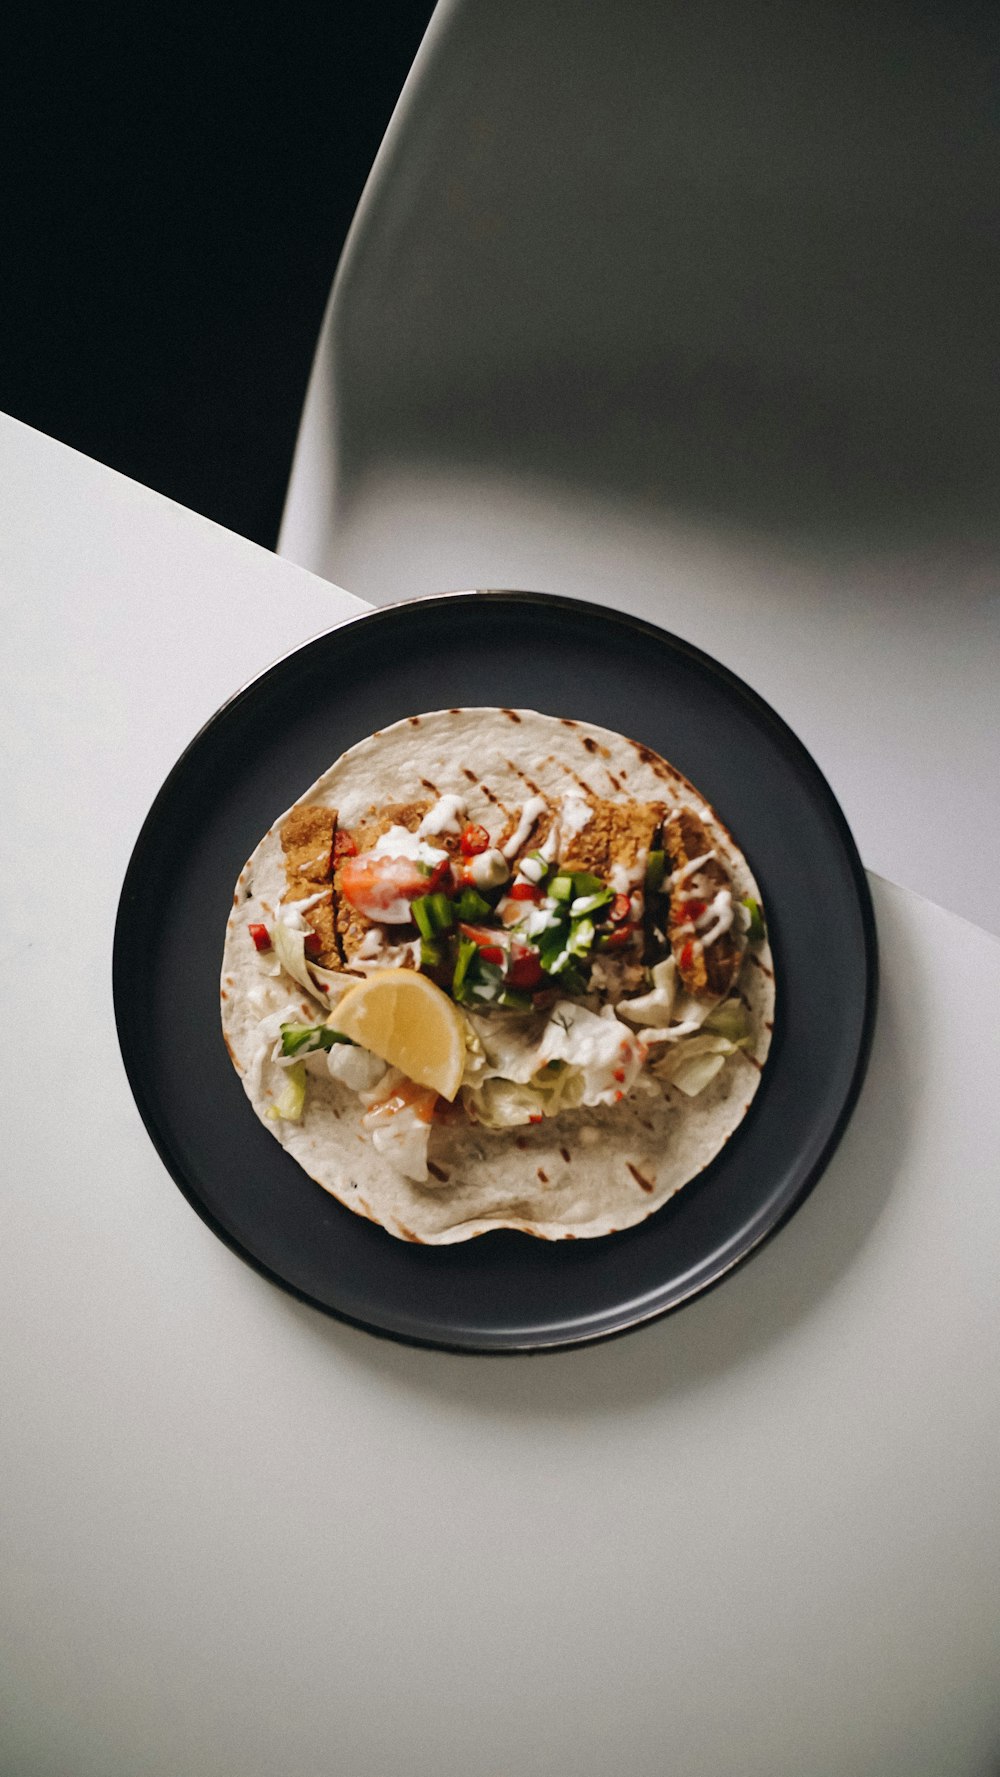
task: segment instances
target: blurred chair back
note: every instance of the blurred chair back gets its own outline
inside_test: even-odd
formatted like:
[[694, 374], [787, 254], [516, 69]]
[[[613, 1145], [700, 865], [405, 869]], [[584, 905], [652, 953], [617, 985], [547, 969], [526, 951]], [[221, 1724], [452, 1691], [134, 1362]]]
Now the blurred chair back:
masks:
[[422, 522], [434, 529], [437, 485], [457, 473], [488, 509], [489, 488], [512, 482], [626, 502], [631, 509], [692, 524], [845, 548], [979, 532], [997, 511], [995, 348], [1000, 157], [988, 73], [988, 7], [764, 0], [623, 0], [611, 7], [566, 0], [441, 0], [372, 171], [338, 270], [308, 392], [279, 548], [306, 566], [364, 591], [366, 548], [382, 520], [389, 484], [428, 488]]

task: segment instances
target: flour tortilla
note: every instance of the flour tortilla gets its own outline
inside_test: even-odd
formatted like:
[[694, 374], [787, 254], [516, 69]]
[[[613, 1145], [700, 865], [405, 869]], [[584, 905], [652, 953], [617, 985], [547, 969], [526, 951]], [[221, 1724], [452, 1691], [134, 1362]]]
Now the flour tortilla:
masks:
[[[265, 1013], [293, 1003], [306, 1023], [324, 1015], [288, 976], [272, 977], [273, 953], [258, 954], [246, 928], [272, 919], [286, 888], [280, 816], [240, 872], [227, 929], [222, 974], [222, 1022], [227, 1047], [258, 1117], [310, 1176], [346, 1206], [406, 1240], [444, 1245], [505, 1227], [546, 1239], [598, 1237], [639, 1224], [707, 1166], [725, 1145], [750, 1106], [769, 1047], [775, 999], [772, 958], [766, 943], [749, 948], [738, 985], [750, 1016], [750, 1047], [729, 1057], [712, 1084], [692, 1100], [671, 1085], [632, 1094], [618, 1106], [568, 1110], [537, 1125], [499, 1132], [471, 1125], [433, 1127], [428, 1155], [437, 1172], [421, 1185], [388, 1168], [361, 1131], [362, 1106], [357, 1095], [326, 1074], [322, 1055], [310, 1058], [306, 1106], [301, 1122], [269, 1119], [266, 1112], [284, 1083], [280, 1068], [261, 1061], [260, 1020]], [[529, 797], [540, 794], [556, 802], [569, 792], [690, 807], [702, 818], [733, 883], [734, 897], [761, 897], [746, 860], [717, 816], [687, 779], [649, 748], [604, 728], [525, 710], [478, 708], [414, 715], [350, 747], [297, 801], [333, 807], [346, 830], [375, 807], [450, 794], [463, 796], [471, 820], [495, 834]]]

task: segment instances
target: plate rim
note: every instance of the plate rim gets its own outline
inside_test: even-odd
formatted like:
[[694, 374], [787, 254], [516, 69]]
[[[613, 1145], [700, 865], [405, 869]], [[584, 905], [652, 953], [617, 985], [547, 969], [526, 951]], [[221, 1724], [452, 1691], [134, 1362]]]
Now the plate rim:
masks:
[[[418, 594], [350, 614], [286, 650], [243, 683], [211, 713], [180, 752], [155, 793], [132, 847], [117, 904], [112, 949], [112, 993], [116, 1035], [126, 1078], [145, 1130], [170, 1177], [200, 1218], [234, 1255], [284, 1292], [333, 1319], [378, 1338], [415, 1348], [469, 1357], [538, 1356], [583, 1349], [621, 1337], [675, 1314], [728, 1279], [775, 1237], [811, 1194], [837, 1149], [858, 1102], [870, 1062], [879, 998], [879, 945], [871, 890], [857, 844], [837, 797], [810, 750], [780, 714], [738, 674], [696, 645], [647, 619], [593, 600], [523, 588], [487, 587]], [[157, 833], [161, 810], [173, 793], [175, 783], [209, 732], [253, 695], [259, 685], [298, 655], [355, 626], [378, 626], [403, 610], [484, 599], [558, 609], [655, 639], [715, 678], [749, 707], [807, 774], [831, 818], [848, 865], [859, 912], [864, 953], [864, 1006], [849, 1086], [824, 1143], [780, 1214], [706, 1280], [694, 1284], [675, 1300], [629, 1316], [624, 1322], [597, 1331], [481, 1344], [427, 1337], [375, 1324], [322, 1301], [291, 1283], [248, 1249], [219, 1220], [197, 1192], [167, 1140], [145, 1089], [143, 1074], [126, 1042], [126, 977], [130, 976], [124, 956], [132, 905], [147, 876], [144, 858]]]

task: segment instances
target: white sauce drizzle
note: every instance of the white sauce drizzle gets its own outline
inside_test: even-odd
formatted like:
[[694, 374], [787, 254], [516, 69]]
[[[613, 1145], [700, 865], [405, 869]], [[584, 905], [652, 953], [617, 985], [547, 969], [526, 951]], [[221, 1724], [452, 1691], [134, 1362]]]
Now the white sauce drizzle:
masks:
[[353, 954], [352, 960], [361, 961], [374, 960], [382, 954], [385, 946], [384, 934], [377, 926], [373, 926], [365, 935], [361, 943]]
[[538, 848], [541, 856], [547, 864], [553, 863], [558, 856], [561, 834], [561, 822], [558, 815], [554, 815], [552, 821], [549, 832], [543, 845]]
[[417, 830], [419, 836], [434, 836], [446, 832], [459, 832], [466, 813], [466, 803], [460, 796], [445, 793], [425, 815], [421, 821]]
[[521, 861], [519, 865], [519, 876], [533, 885], [537, 885], [545, 873], [545, 863], [539, 858], [529, 856]]
[[592, 808], [583, 796], [576, 792], [570, 792], [561, 798], [561, 823], [566, 840], [574, 838], [586, 827], [592, 817]]
[[[327, 887], [308, 897], [283, 904], [284, 909], [293, 910], [298, 916], [321, 902], [329, 899], [332, 891]], [[291, 925], [292, 921], [284, 917], [283, 911], [280, 915], [283, 923]]]
[[505, 858], [513, 859], [528, 837], [536, 821], [547, 809], [548, 805], [542, 797], [531, 797], [523, 806], [517, 828], [501, 849]]
[[445, 850], [427, 844], [419, 835], [399, 825], [394, 825], [387, 830], [363, 856], [376, 857], [402, 858], [425, 863], [432, 868], [449, 856]]
[[699, 870], [716, 857], [716, 853], [714, 849], [701, 856], [692, 860], [671, 874], [668, 880], [669, 885], [674, 888], [679, 887]]
[[503, 852], [496, 848], [492, 848], [475, 855], [467, 862], [467, 873], [477, 888], [492, 888], [498, 886], [510, 877], [510, 869]]
[[696, 924], [703, 950], [707, 948], [732, 927], [734, 915], [731, 890], [727, 887], [718, 891], [709, 907]]

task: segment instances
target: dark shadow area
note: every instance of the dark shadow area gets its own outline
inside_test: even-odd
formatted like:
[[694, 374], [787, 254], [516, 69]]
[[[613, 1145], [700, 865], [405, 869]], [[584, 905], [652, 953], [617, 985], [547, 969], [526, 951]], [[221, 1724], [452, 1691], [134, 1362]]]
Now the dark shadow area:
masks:
[[892, 1191], [904, 1185], [907, 1161], [907, 1094], [915, 1089], [903, 1076], [907, 1061], [905, 981], [920, 959], [903, 954], [903, 922], [894, 919], [869, 1073], [856, 1111], [837, 1154], [807, 1202], [761, 1253], [699, 1301], [644, 1330], [586, 1349], [529, 1357], [477, 1358], [409, 1348], [353, 1331], [280, 1294], [275, 1299], [276, 1312], [294, 1317], [305, 1335], [327, 1344], [332, 1362], [366, 1365], [400, 1388], [425, 1392], [473, 1414], [504, 1420], [531, 1418], [592, 1421], [599, 1416], [617, 1417], [673, 1395], [693, 1391], [754, 1358], [793, 1331], [851, 1266], [884, 1210]]
[[275, 541], [307, 376], [334, 270], [363, 185], [431, 12], [433, 1], [297, 0], [278, 8], [231, 8], [212, 0], [200, 6], [81, 7], [59, 0], [52, 6], [23, 8], [5, 27], [2, 326], [0, 409], [267, 547]]

